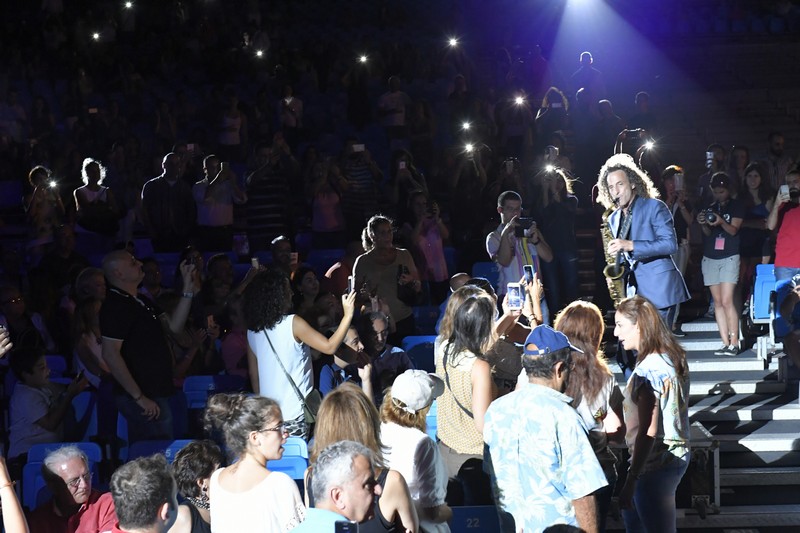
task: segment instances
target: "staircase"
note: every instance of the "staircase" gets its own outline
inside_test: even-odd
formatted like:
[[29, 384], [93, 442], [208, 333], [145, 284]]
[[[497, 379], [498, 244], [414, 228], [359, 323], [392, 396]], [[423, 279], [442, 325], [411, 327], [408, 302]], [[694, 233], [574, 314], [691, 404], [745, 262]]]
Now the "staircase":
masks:
[[[759, 359], [753, 349], [748, 349], [736, 357], [716, 356], [712, 352], [721, 345], [715, 322], [709, 319], [699, 319], [682, 325], [687, 335], [680, 342], [686, 348], [690, 371], [690, 418], [694, 427], [693, 440], [698, 431], [706, 430], [711, 449], [718, 447], [718, 463], [709, 471], [718, 478], [719, 500], [707, 509], [697, 510], [678, 504], [678, 528], [685, 531], [729, 531], [744, 528], [751, 532], [800, 531], [800, 408], [797, 383], [778, 380], [778, 358], [774, 356], [768, 364]], [[607, 530], [624, 530], [623, 521], [610, 517]], [[698, 450], [706, 449], [707, 445], [697, 446]], [[620, 385], [624, 386], [624, 380], [619, 376]]]

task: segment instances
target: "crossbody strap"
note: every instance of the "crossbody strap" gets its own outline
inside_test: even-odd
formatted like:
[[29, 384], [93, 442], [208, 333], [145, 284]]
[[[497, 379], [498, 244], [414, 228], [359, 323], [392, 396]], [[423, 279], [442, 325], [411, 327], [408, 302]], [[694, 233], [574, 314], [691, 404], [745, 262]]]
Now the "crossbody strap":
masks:
[[299, 389], [290, 375], [286, 369], [266, 332], [266, 329], [263, 332], [282, 370], [292, 386], [292, 387], [300, 402], [305, 406], [305, 399]]
[[474, 419], [474, 416], [472, 412], [463, 406], [456, 396], [450, 384], [449, 375], [447, 371], [447, 360], [448, 356], [449, 346], [444, 348], [443, 364], [445, 376], [445, 380], [447, 387], [453, 395], [454, 400], [458, 407], [468, 415], [469, 417]]

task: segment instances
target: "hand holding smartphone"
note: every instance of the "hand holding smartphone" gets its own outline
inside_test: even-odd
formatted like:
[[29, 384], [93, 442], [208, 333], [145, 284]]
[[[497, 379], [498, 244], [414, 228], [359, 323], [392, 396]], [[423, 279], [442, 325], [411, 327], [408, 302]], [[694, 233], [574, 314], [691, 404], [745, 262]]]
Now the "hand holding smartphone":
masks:
[[518, 310], [522, 309], [523, 303], [524, 301], [521, 284], [516, 282], [507, 283], [506, 301], [507, 307], [512, 310]]

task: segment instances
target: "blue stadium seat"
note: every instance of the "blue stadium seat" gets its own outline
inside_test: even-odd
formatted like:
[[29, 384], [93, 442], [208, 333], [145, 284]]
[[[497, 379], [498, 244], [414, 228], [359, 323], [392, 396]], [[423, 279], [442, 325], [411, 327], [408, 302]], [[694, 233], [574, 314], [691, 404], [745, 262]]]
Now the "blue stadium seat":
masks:
[[435, 372], [434, 351], [434, 344], [436, 337], [435, 335], [426, 335], [424, 336], [408, 336], [404, 338], [401, 344], [402, 349], [407, 353], [417, 369], [425, 370], [428, 372]]
[[496, 506], [464, 506], [460, 507], [452, 506], [453, 516], [450, 525], [452, 533], [469, 533], [473, 531], [479, 531], [482, 533], [500, 533], [501, 530]]
[[770, 294], [775, 288], [774, 264], [760, 264], [756, 266], [756, 274], [752, 296], [751, 315], [754, 322], [763, 321], [768, 321], [770, 318]]
[[59, 355], [46, 355], [45, 357], [47, 365], [50, 370], [50, 377], [53, 378], [59, 377], [63, 377], [66, 372], [67, 368], [67, 364], [66, 360], [63, 356]]
[[298, 456], [308, 460], [309, 455], [308, 452], [308, 446], [305, 440], [300, 437], [288, 436], [286, 442], [283, 446], [284, 450], [284, 457], [291, 456]]
[[412, 311], [415, 319], [415, 323], [417, 331], [420, 335], [430, 335], [435, 334], [435, 327], [439, 317], [440, 311], [439, 306], [413, 306]]
[[145, 457], [159, 453], [165, 454], [167, 449], [173, 441], [171, 440], [142, 440], [131, 443], [128, 449], [128, 453], [126, 461], [130, 461], [141, 457]]
[[203, 376], [188, 376], [185, 380], [183, 386], [183, 391], [186, 397], [187, 405], [188, 409], [204, 409], [209, 396], [219, 392], [234, 392], [243, 390], [245, 383], [245, 379], [239, 376], [223, 375], [207, 375]]
[[65, 428], [65, 433], [75, 439], [82, 441], [89, 441], [90, 438], [96, 436], [98, 432], [98, 420], [97, 407], [98, 397], [96, 392], [92, 391], [83, 391], [73, 398], [72, 403], [72, 407], [74, 415], [74, 427]]
[[171, 442], [166, 448], [164, 452], [167, 459], [170, 464], [173, 462], [177, 453], [186, 446], [195, 441], [192, 439], [179, 439]]
[[308, 460], [300, 456], [287, 456], [284, 452], [284, 455], [281, 459], [268, 461], [267, 468], [272, 471], [282, 472], [286, 474], [294, 480], [303, 480], [304, 476], [304, 473], [308, 466]]
[[33, 445], [29, 451], [27, 462], [23, 467], [22, 478], [22, 505], [32, 510], [49, 499], [51, 494], [45, 483], [41, 470], [45, 456], [50, 452], [62, 446], [70, 444], [77, 446], [86, 454], [89, 461], [89, 467], [92, 474], [92, 482], [95, 487], [99, 484], [99, 478], [98, 463], [102, 461], [102, 450], [98, 444], [83, 442], [73, 443], [63, 442], [59, 443], [39, 444]]
[[497, 292], [499, 284], [499, 274], [497, 266], [494, 262], [477, 262], [473, 264], [471, 273], [472, 277], [482, 277], [487, 279], [492, 285]]

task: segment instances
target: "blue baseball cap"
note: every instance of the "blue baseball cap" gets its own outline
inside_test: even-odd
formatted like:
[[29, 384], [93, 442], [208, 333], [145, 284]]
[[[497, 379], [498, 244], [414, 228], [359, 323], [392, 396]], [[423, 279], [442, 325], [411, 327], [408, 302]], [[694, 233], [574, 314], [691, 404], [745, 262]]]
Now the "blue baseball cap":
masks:
[[580, 353], [585, 353], [572, 345], [566, 335], [546, 325], [539, 325], [531, 331], [526, 340], [523, 349], [523, 355], [538, 357], [567, 348]]

